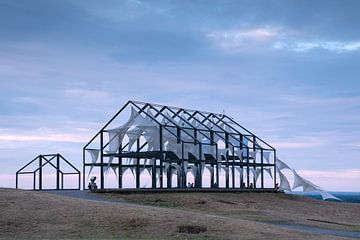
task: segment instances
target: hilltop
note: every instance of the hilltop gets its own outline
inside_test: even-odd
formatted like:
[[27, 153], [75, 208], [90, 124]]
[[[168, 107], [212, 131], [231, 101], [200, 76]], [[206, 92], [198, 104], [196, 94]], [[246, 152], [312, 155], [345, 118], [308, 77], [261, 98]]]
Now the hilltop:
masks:
[[[100, 194], [101, 201], [93, 201], [56, 195], [49, 192], [38, 192], [8, 189], [0, 189], [0, 239], [43, 239], [56, 238], [91, 239], [99, 238], [114, 239], [124, 239], [128, 238], [141, 239], [306, 239], [344, 239], [340, 237], [325, 235], [319, 235], [295, 231], [282, 227], [276, 224], [301, 224], [309, 226], [317, 226], [322, 228], [355, 231], [360, 231], [360, 204], [326, 202], [278, 193], [166, 193]], [[99, 194], [88, 193], [98, 197]]]

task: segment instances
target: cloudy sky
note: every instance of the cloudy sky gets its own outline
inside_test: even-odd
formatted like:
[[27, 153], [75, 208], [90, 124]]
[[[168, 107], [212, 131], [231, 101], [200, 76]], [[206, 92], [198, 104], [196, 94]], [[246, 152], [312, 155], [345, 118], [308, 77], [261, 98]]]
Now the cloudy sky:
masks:
[[291, 165], [306, 177], [328, 190], [349, 191], [360, 191], [360, 27], [360, 2], [355, 0], [321, 1], [145, 1], [138, 0], [120, 1], [40, 1], [0, 0], [0, 186], [14, 187], [14, 172], [39, 153], [59, 152], [81, 168], [82, 147], [115, 112], [130, 99], [226, 113], [277, 148], [279, 157]]

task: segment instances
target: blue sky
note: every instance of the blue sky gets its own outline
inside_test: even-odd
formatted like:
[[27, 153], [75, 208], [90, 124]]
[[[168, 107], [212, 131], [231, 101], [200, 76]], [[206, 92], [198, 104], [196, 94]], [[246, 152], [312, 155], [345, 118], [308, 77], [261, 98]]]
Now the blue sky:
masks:
[[278, 149], [278, 155], [305, 176], [326, 189], [333, 190], [360, 191], [360, 65], [360, 28], [359, 1], [136, 1], [15, 1], [0, 0], [0, 177], [2, 186], [14, 186], [14, 172], [39, 153], [60, 152], [81, 168], [81, 148], [90, 138], [127, 100], [132, 99], [218, 112], [224, 111]]

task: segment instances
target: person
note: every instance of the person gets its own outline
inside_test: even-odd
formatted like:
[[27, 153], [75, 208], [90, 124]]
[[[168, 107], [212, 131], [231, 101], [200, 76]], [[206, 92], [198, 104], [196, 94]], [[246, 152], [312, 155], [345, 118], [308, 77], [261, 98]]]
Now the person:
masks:
[[253, 188], [253, 183], [250, 183], [250, 188]]
[[187, 188], [191, 188], [191, 184], [192, 183], [188, 182]]
[[191, 188], [194, 188], [194, 183], [191, 183]]
[[218, 186], [216, 181], [214, 184], [214, 188], [217, 188]]
[[94, 175], [93, 177], [91, 177], [88, 187], [91, 191], [97, 190], [97, 186], [95, 182], [96, 178]]
[[279, 188], [279, 184], [277, 183], [276, 182], [275, 189], [277, 191], [281, 190]]

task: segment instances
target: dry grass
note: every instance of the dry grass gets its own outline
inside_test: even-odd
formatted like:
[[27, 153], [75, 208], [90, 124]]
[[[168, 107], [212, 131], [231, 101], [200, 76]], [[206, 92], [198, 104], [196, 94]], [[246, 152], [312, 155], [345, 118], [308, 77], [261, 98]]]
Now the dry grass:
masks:
[[112, 199], [119, 199], [131, 202], [176, 209], [189, 210], [199, 213], [215, 214], [221, 216], [260, 222], [279, 223], [289, 223], [309, 225], [332, 229], [356, 231], [360, 231], [360, 205], [356, 204], [337, 202], [329, 202], [316, 200], [298, 196], [288, 195], [277, 193], [193, 193], [145, 193], [121, 194], [113, 193], [106, 196]]
[[[342, 239], [337, 237], [313, 235], [279, 228], [272, 225], [252, 220], [256, 216], [271, 214], [268, 209], [281, 209], [281, 204], [291, 202], [299, 214], [305, 214], [302, 207], [306, 206], [309, 202], [303, 199], [299, 200], [280, 196], [246, 194], [241, 197], [235, 195], [207, 193], [203, 195], [194, 193], [150, 194], [123, 195], [111, 196], [134, 202], [146, 203], [151, 205], [122, 204], [94, 202], [54, 195], [44, 192], [37, 192], [6, 189], [0, 189], [0, 239], [153, 239], [304, 239]], [[334, 204], [334, 213], [340, 215], [340, 220], [350, 224], [354, 224], [353, 214], [358, 214], [359, 209], [355, 209], [353, 213], [347, 212], [349, 219], [344, 218], [342, 211], [346, 206]], [[319, 209], [323, 208], [323, 203], [326, 208], [328, 203], [316, 202]], [[291, 218], [286, 215], [277, 214], [284, 219]], [[268, 202], [268, 206], [262, 206], [263, 201]], [[313, 201], [309, 204], [314, 207]], [[229, 206], [228, 210], [222, 207]], [[318, 210], [321, 214], [323, 210]]]

